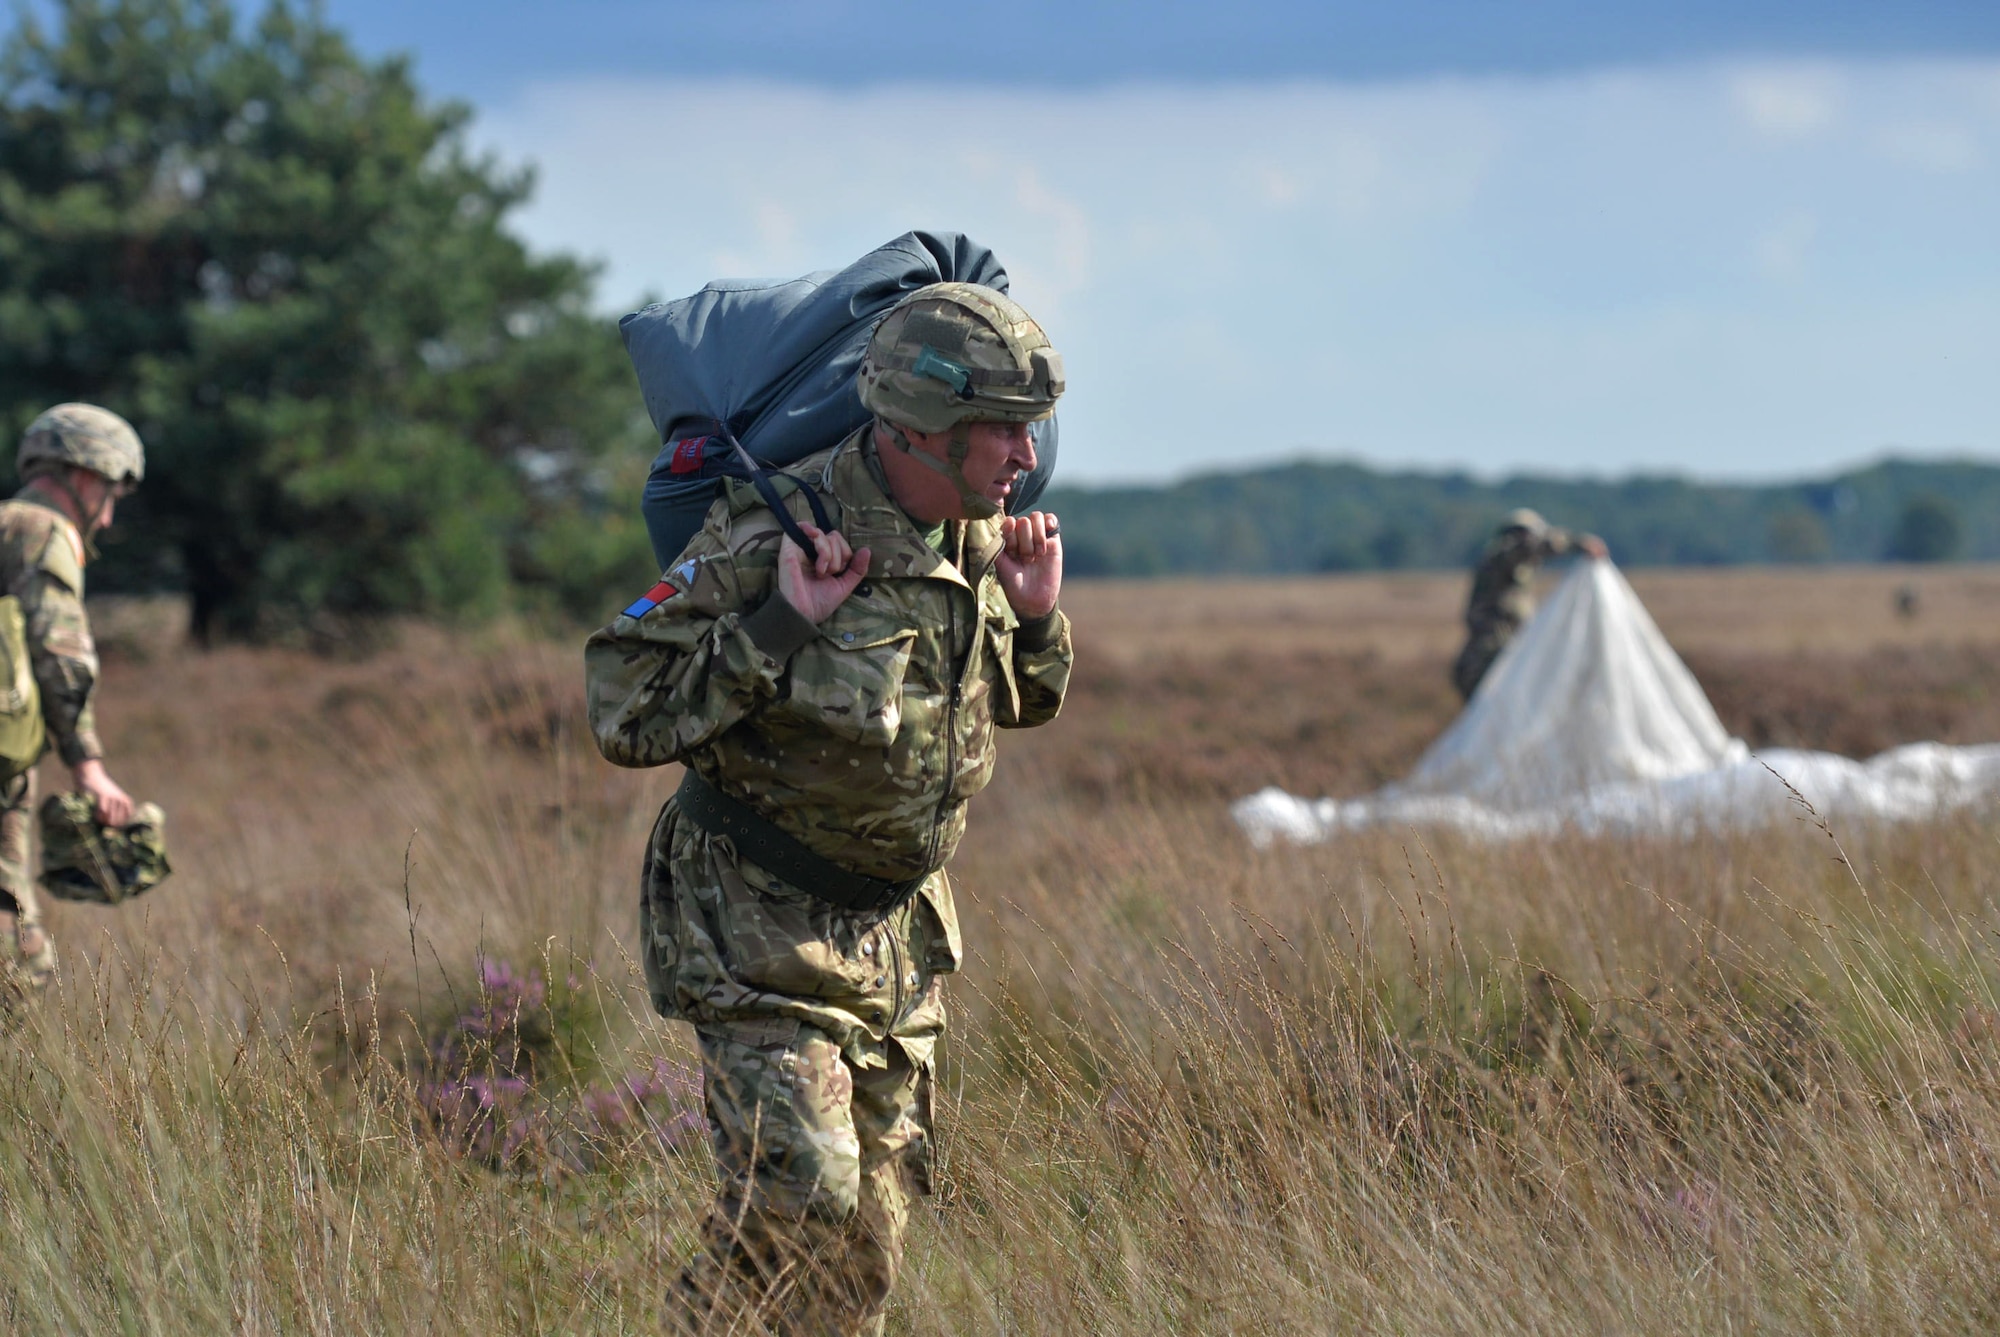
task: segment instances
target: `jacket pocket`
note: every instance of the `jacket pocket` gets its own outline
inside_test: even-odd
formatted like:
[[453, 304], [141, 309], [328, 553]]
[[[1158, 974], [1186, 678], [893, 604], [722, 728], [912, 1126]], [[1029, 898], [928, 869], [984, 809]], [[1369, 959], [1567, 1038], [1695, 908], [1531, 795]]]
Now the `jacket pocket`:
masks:
[[913, 910], [921, 930], [920, 942], [914, 944], [927, 974], [955, 973], [962, 967], [963, 949], [954, 896], [949, 876], [942, 868], [927, 879], [915, 900]]
[[673, 837], [678, 815], [677, 805], [669, 801], [660, 812], [647, 846], [641, 881], [639, 916], [644, 976], [655, 1011], [666, 1017], [678, 1016], [677, 991], [680, 956], [680, 913], [673, 876]]
[[918, 630], [892, 617], [844, 605], [821, 626], [819, 636], [797, 652], [792, 661], [787, 709], [849, 743], [886, 747], [895, 741], [902, 722], [903, 688]]
[[1020, 717], [1020, 696], [1015, 673], [1012, 646], [1015, 622], [1011, 617], [1005, 620], [987, 616], [983, 621], [986, 653], [993, 662], [994, 698], [992, 710], [995, 721], [1003, 725], [1014, 725]]

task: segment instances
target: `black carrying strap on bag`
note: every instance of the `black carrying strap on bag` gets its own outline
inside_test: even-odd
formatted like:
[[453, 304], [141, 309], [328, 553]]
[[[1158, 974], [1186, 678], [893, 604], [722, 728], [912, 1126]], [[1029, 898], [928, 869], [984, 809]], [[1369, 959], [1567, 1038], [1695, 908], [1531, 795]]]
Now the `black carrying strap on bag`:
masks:
[[[731, 450], [742, 473], [754, 486], [785, 532], [807, 557], [817, 560], [817, 547], [788, 512], [771, 481], [772, 471], [751, 456], [725, 423], [714, 419], [715, 435]], [[814, 516], [814, 523], [822, 533], [834, 532], [834, 527], [816, 490], [793, 475], [787, 474], [806, 498]]]
[[690, 769], [675, 795], [680, 812], [709, 835], [730, 838], [740, 855], [796, 887], [847, 911], [887, 913], [917, 891], [928, 878], [928, 874], [895, 883], [847, 870], [815, 853], [743, 803], [723, 793]]
[[[759, 466], [732, 437], [730, 443], [748, 472], [749, 478], [786, 533], [809, 559], [817, 560], [818, 552], [814, 541], [806, 535], [787, 510], [770, 479], [770, 473]], [[813, 512], [815, 524], [822, 533], [833, 532], [834, 527], [817, 492], [810, 486], [794, 478]]]

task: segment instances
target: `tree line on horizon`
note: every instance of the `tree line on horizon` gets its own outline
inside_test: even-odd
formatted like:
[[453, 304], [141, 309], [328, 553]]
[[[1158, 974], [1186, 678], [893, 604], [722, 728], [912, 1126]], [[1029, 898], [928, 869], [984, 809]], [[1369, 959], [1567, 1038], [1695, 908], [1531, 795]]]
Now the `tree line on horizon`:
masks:
[[1531, 506], [1556, 525], [1598, 533], [1622, 565], [1635, 566], [2000, 559], [2000, 465], [1892, 459], [1820, 480], [1756, 485], [1707, 483], [1667, 475], [1601, 480], [1524, 475], [1486, 482], [1464, 472], [1395, 471], [1346, 462], [1299, 462], [1260, 469], [1205, 474], [1164, 486], [1052, 487], [1043, 504], [1062, 515], [1069, 575], [1136, 577], [1190, 574], [1288, 574], [1461, 567], [1473, 562], [1509, 510]]

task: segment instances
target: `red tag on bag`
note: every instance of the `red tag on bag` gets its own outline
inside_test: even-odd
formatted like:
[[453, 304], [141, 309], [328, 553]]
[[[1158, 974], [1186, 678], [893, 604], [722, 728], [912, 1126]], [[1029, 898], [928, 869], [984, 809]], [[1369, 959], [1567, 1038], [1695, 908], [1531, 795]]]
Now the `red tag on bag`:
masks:
[[710, 438], [706, 435], [686, 438], [676, 443], [670, 463], [670, 473], [683, 474], [696, 472], [702, 467], [706, 443]]

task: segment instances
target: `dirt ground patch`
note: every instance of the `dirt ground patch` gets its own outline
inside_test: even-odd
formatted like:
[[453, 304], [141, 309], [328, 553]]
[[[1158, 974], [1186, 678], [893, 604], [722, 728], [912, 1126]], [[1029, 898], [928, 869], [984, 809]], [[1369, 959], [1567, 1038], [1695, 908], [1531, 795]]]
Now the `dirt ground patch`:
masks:
[[[1468, 574], [1421, 572], [1254, 580], [1077, 581], [1065, 588], [1064, 603], [1099, 654], [1140, 661], [1166, 656], [1232, 658], [1247, 652], [1374, 653], [1391, 660], [1442, 660], [1457, 650]], [[1919, 651], [1934, 645], [2000, 644], [2000, 565], [1966, 564], [1927, 566], [1814, 566], [1639, 570], [1625, 573], [1669, 639], [1682, 652], [1859, 654], [1883, 646]], [[1899, 612], [1899, 594], [1914, 595], [1913, 612]], [[1544, 592], [1561, 573], [1553, 567], [1542, 576]]]

